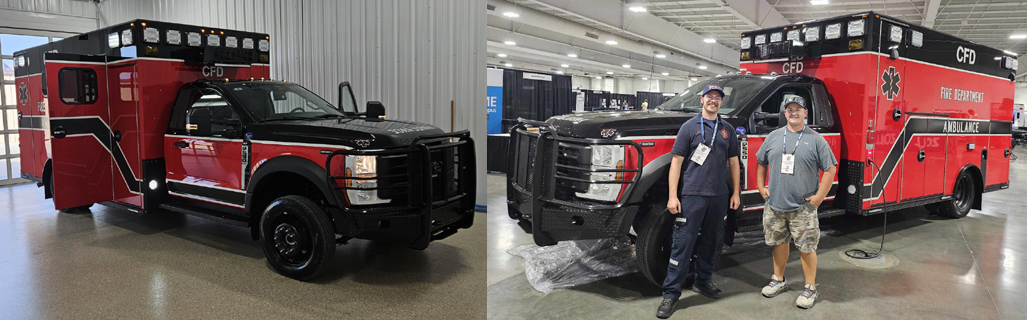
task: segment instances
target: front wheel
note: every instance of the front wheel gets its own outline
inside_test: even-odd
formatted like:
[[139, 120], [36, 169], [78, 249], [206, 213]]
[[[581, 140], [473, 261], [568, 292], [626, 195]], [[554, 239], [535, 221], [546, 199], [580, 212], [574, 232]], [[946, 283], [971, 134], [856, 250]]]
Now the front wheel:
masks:
[[[640, 268], [644, 276], [654, 284], [658, 286], [662, 286], [667, 273], [672, 245], [673, 220], [679, 215], [671, 215], [664, 204], [668, 201], [662, 198], [648, 203], [653, 203], [642, 220], [636, 227], [637, 239], [635, 246], [636, 255], [640, 261]], [[684, 286], [686, 288], [690, 287], [690, 282], [694, 276], [694, 265], [690, 262]], [[723, 241], [719, 241], [713, 257], [714, 264], [718, 260], [723, 248]], [[698, 246], [698, 239], [695, 239], [693, 246]], [[694, 247], [692, 251], [694, 256], [698, 250]]]
[[335, 235], [332, 224], [325, 211], [310, 199], [295, 195], [288, 195], [274, 200], [261, 216], [260, 225], [260, 240], [265, 256], [273, 269], [284, 276], [303, 281], [310, 280], [324, 271], [335, 252]]

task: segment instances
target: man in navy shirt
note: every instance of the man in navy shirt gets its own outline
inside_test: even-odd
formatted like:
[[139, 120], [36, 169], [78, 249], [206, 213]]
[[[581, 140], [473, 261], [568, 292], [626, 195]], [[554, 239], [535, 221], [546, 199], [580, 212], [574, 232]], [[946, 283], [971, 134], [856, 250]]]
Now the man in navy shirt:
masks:
[[[668, 271], [663, 286], [663, 301], [657, 311], [657, 317], [663, 319], [671, 316], [681, 295], [681, 287], [687, 272], [694, 243], [698, 240], [698, 253], [695, 262], [696, 271], [693, 291], [714, 299], [720, 298], [721, 291], [711, 281], [715, 252], [723, 238], [725, 216], [728, 209], [737, 209], [740, 204], [739, 187], [739, 146], [734, 127], [720, 118], [718, 113], [724, 97], [723, 89], [715, 84], [705, 87], [700, 101], [702, 105], [701, 116], [694, 117], [681, 126], [671, 152], [673, 156], [669, 174], [669, 199], [667, 205], [670, 214], [674, 215], [673, 238]], [[727, 184], [729, 172], [731, 184]], [[679, 193], [679, 181], [683, 182]]]

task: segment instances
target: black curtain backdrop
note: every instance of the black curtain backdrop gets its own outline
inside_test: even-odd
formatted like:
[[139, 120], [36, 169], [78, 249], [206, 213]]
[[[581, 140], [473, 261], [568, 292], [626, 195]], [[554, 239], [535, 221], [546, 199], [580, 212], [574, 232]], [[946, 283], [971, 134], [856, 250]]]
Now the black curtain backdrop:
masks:
[[[503, 132], [507, 132], [516, 123], [516, 119], [521, 118], [543, 121], [553, 116], [572, 113], [575, 105], [575, 96], [572, 91], [572, 78], [568, 76], [545, 74], [552, 76], [552, 81], [524, 79], [522, 71], [506, 69], [503, 76]], [[529, 73], [546, 74], [536, 72]]]
[[601, 110], [609, 107], [611, 98], [611, 93], [607, 91], [585, 90], [585, 100], [584, 109], [587, 111]]
[[[649, 92], [637, 91], [636, 94], [636, 100], [638, 104], [638, 109], [642, 108], [641, 107], [641, 103], [647, 99], [648, 99], [648, 108], [652, 109], [659, 106], [664, 102], [674, 97], [672, 96], [664, 96], [664, 93], [660, 92]], [[678, 93], [670, 93], [675, 95]]]

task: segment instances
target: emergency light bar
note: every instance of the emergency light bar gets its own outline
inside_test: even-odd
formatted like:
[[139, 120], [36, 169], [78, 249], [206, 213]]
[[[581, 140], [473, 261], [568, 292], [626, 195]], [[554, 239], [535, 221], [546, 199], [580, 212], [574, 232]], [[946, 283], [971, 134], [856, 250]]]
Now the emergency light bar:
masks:
[[[107, 53], [117, 55], [163, 57], [197, 61], [208, 63], [269, 63], [270, 42], [268, 35], [247, 32], [211, 29], [202, 27], [150, 21], [135, 20], [110, 27], [107, 34], [107, 46], [115, 51]], [[140, 48], [133, 48], [136, 44]]]

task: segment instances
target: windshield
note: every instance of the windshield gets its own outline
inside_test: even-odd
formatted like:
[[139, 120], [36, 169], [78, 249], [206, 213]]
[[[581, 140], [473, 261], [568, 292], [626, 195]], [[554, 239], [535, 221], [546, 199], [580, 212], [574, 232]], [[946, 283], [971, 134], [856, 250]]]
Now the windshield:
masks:
[[338, 109], [320, 97], [299, 85], [291, 83], [264, 83], [242, 82], [225, 84], [226, 91], [237, 98], [241, 103], [243, 108], [257, 121], [313, 119], [336, 117], [346, 117]]
[[742, 106], [751, 97], [769, 83], [773, 79], [767, 78], [743, 77], [745, 78], [730, 77], [732, 78], [714, 78], [700, 82], [690, 87], [682, 93], [660, 105], [657, 109], [677, 111], [702, 112], [700, 99], [702, 90], [708, 85], [715, 84], [723, 88], [725, 95], [722, 105], [718, 113], [723, 114], [727, 114]]

